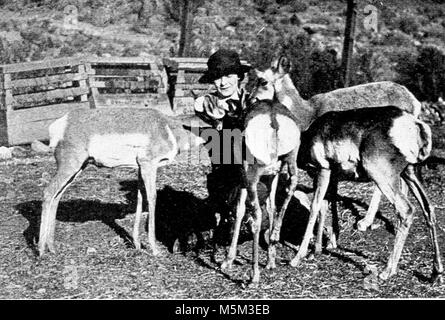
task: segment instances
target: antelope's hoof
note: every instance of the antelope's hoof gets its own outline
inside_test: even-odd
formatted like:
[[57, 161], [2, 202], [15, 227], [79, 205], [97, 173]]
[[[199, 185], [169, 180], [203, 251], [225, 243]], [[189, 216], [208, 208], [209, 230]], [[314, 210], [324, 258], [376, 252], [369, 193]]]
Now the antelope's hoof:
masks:
[[443, 279], [443, 277], [441, 273], [437, 273], [435, 271], [432, 275], [431, 281], [433, 286], [437, 286], [442, 285], [445, 283]]
[[146, 253], [150, 253], [154, 256], [157, 256], [161, 255], [161, 251], [156, 247], [158, 246], [150, 246], [150, 248], [149, 252]]
[[395, 272], [392, 272], [386, 269], [379, 274], [379, 278], [382, 280], [388, 280], [391, 276], [395, 274]]
[[266, 269], [271, 270], [276, 269], [276, 262], [273, 260], [269, 260], [266, 266]]
[[44, 243], [40, 245], [39, 246], [39, 256], [42, 257], [44, 256], [46, 252], [50, 253], [55, 254], [55, 248], [53, 243]]
[[133, 244], [135, 248], [135, 250], [140, 251], [141, 249], [141, 242], [139, 241], [133, 241]]
[[330, 250], [336, 249], [337, 247], [337, 243], [333, 241], [329, 241], [327, 244], [326, 248]]
[[274, 229], [270, 236], [270, 243], [277, 243], [280, 239], [279, 231]]
[[362, 231], [360, 232], [365, 232], [369, 227], [372, 224], [368, 223], [365, 219], [363, 219], [357, 222], [357, 230]]
[[250, 282], [249, 285], [250, 288], [256, 288], [258, 286], [259, 282], [260, 276], [259, 272], [255, 272], [252, 277]]
[[228, 271], [232, 269], [232, 261], [230, 261], [226, 259], [226, 261], [225, 259], [221, 265], [221, 270], [224, 271]]
[[48, 251], [53, 254], [57, 253], [56, 252], [55, 247], [53, 242], [49, 242], [51, 243], [48, 243]]
[[44, 246], [40, 246], [39, 249], [39, 257], [43, 257], [45, 255], [46, 251], [46, 247]]
[[300, 265], [302, 259], [301, 257], [297, 255], [297, 256], [293, 258], [290, 262], [290, 266], [294, 267], [298, 267], [296, 266]]

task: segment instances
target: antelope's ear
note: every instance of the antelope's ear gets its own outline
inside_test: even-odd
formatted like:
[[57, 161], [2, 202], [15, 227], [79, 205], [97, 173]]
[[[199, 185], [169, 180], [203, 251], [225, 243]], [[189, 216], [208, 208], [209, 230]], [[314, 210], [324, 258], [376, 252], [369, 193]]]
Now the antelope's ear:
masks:
[[276, 69], [277, 69], [279, 73], [283, 75], [290, 72], [292, 64], [291, 63], [289, 59], [285, 56], [280, 56], [280, 57], [278, 60]]
[[281, 57], [280, 58], [274, 59], [271, 61], [271, 69], [273, 70], [277, 70], [279, 65], [279, 61]]

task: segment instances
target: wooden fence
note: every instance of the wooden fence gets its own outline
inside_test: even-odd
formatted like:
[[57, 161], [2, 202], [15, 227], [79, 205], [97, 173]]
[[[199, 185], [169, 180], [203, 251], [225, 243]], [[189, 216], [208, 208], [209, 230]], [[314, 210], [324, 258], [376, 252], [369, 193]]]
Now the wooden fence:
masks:
[[147, 107], [154, 108], [171, 115], [173, 114], [171, 108], [167, 95], [168, 79], [163, 65], [151, 59], [139, 58], [94, 58], [85, 62], [86, 69], [89, 75], [89, 83], [91, 90], [91, 103], [93, 107], [109, 107], [116, 106]]
[[83, 57], [79, 58], [58, 59], [0, 66], [0, 145], [13, 145], [30, 143], [35, 140], [48, 140], [48, 125], [71, 110], [78, 108], [95, 108], [119, 106], [132, 107], [148, 107], [155, 108], [167, 114], [173, 114], [167, 95], [168, 80], [161, 62], [159, 66], [153, 59], [135, 58], [95, 58]]
[[0, 66], [0, 145], [12, 145], [28, 143], [38, 139], [47, 139], [48, 135], [47, 128], [49, 124], [69, 111], [78, 108], [90, 108], [88, 99], [89, 89], [87, 85], [88, 74], [86, 73], [85, 66], [80, 59], [58, 59], [48, 61], [17, 64]]
[[207, 58], [171, 58], [162, 60], [144, 58], [90, 57], [58, 59], [16, 64], [0, 65], [0, 145], [14, 145], [30, 143], [35, 140], [48, 140], [48, 125], [71, 110], [78, 108], [98, 108], [119, 106], [155, 108], [168, 115], [176, 115], [193, 113], [194, 97], [213, 89], [213, 85], [197, 83], [199, 78], [207, 68]]

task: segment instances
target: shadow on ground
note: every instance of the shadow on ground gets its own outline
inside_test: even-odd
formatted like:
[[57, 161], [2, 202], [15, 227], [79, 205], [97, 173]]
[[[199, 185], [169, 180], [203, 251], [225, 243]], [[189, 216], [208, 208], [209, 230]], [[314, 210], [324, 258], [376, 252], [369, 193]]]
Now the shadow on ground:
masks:
[[[171, 250], [176, 240], [185, 241], [191, 233], [199, 233], [210, 230], [214, 222], [214, 217], [206, 208], [205, 201], [188, 192], [175, 190], [169, 187], [157, 191], [156, 224], [156, 238]], [[131, 228], [127, 231], [118, 220], [134, 213], [137, 188], [137, 181], [125, 181], [121, 183], [123, 191], [127, 191], [128, 204], [105, 203], [97, 200], [87, 200], [79, 199], [59, 202], [56, 220], [63, 222], [74, 222], [83, 223], [89, 221], [102, 221], [118, 234], [128, 246], [132, 246]], [[18, 204], [15, 209], [28, 220], [29, 224], [23, 234], [29, 247], [37, 254], [36, 244], [38, 241], [42, 201], [35, 200]]]
[[[156, 221], [156, 238], [172, 252], [179, 251], [183, 252], [200, 248], [204, 245], [208, 244], [214, 233], [215, 225], [215, 203], [209, 203], [208, 199], [201, 199], [189, 192], [176, 190], [166, 185], [165, 187], [157, 192]], [[132, 247], [131, 227], [123, 227], [121, 222], [117, 221], [135, 212], [137, 193], [137, 180], [120, 181], [121, 188], [126, 194], [127, 204], [105, 203], [98, 200], [87, 200], [79, 199], [60, 202], [57, 214], [57, 221], [83, 223], [89, 221], [100, 221], [107, 225], [122, 238], [128, 247]], [[309, 210], [294, 197], [290, 203], [282, 225], [281, 240], [286, 241], [295, 245], [299, 245], [303, 237], [309, 216]], [[23, 234], [29, 247], [37, 254], [36, 244], [38, 240], [42, 202], [36, 200], [18, 204], [15, 209], [28, 220], [29, 224]], [[216, 240], [219, 245], [225, 246], [230, 243], [230, 223], [234, 217], [225, 226]], [[239, 244], [252, 239], [249, 226], [246, 222], [242, 228]], [[260, 201], [264, 203], [268, 190], [265, 183], [260, 183], [258, 187]], [[342, 196], [341, 200], [354, 211], [353, 205], [356, 201]], [[262, 230], [267, 229], [269, 225], [268, 216], [263, 211], [263, 219]], [[279, 188], [277, 197], [278, 205], [284, 196], [284, 190]], [[304, 192], [311, 192], [310, 188], [301, 185], [297, 188]], [[265, 250], [266, 245], [263, 240], [262, 245]], [[146, 211], [146, 203], [144, 203], [144, 211]], [[286, 184], [279, 183], [279, 187]], [[360, 202], [359, 205], [367, 206]], [[145, 223], [145, 232], [147, 227]], [[354, 215], [358, 215], [358, 211]]]

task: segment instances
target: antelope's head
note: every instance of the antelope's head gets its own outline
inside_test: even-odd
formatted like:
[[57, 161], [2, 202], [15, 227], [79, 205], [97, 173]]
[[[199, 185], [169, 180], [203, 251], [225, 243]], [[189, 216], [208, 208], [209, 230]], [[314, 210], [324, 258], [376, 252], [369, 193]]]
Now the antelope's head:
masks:
[[274, 60], [269, 68], [262, 70], [255, 69], [256, 77], [256, 81], [253, 89], [249, 97], [251, 104], [258, 100], [273, 100], [276, 96], [278, 92], [278, 94], [283, 91], [283, 82], [286, 81], [286, 75], [288, 76], [291, 66], [290, 61], [286, 57], [282, 56], [278, 59]]

